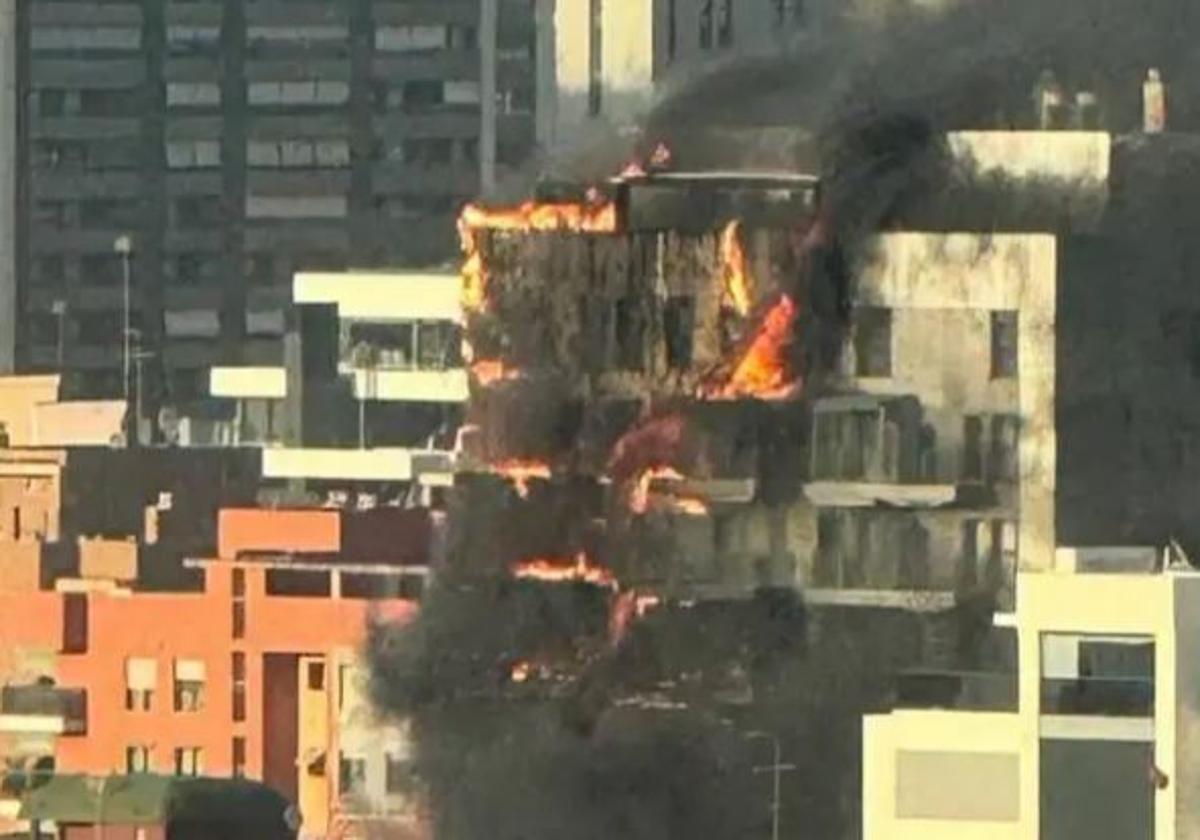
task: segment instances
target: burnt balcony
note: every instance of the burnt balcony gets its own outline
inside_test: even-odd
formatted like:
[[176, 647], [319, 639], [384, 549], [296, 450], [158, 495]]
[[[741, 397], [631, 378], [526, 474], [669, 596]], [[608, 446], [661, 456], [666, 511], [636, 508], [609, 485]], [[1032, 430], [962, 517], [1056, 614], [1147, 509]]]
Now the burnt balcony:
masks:
[[1016, 673], [965, 671], [904, 671], [896, 676], [896, 707], [909, 709], [936, 708], [969, 711], [1002, 712], [1016, 712], [1018, 700], [1018, 682]]
[[48, 685], [25, 685], [21, 686], [6, 686], [0, 689], [0, 732], [78, 735], [86, 733], [87, 725], [87, 694], [85, 689], [62, 688]]
[[916, 396], [848, 395], [820, 399], [814, 406], [809, 474], [804, 493], [814, 504], [825, 507], [853, 507], [934, 508], [973, 502], [980, 488], [962, 488], [938, 473], [935, 464], [935, 433], [924, 421], [922, 407]]

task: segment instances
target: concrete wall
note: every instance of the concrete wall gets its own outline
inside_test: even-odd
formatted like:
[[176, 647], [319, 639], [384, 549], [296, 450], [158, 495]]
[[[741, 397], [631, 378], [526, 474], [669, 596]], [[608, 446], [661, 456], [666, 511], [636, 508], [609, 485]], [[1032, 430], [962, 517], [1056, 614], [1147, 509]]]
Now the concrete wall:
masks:
[[55, 376], [0, 377], [0, 422], [6, 428], [9, 446], [26, 446], [32, 444], [34, 427], [33, 414], [34, 407], [40, 403], [58, 401], [60, 377]]
[[1021, 807], [1020, 780], [1030, 772], [1022, 757], [1017, 716], [1012, 714], [900, 711], [864, 719], [863, 837], [893, 840], [984, 840], [1018, 840], [1037, 836], [1033, 815]]
[[[1056, 476], [1055, 371], [1056, 242], [1053, 236], [1036, 234], [996, 235], [900, 233], [880, 236], [858, 279], [858, 305], [893, 309], [893, 377], [885, 380], [849, 377], [853, 385], [869, 393], [914, 393], [928, 406], [934, 418], [941, 416], [947, 435], [961, 434], [961, 423], [950, 422], [952, 415], [1015, 407], [1021, 419], [1018, 504], [1020, 515], [1018, 557], [1022, 569], [1049, 568], [1053, 561], [1055, 480]], [[990, 381], [987, 320], [991, 311], [1018, 311], [1018, 375], [1014, 390], [1011, 381]], [[939, 444], [939, 453], [950, 451]]]
[[1178, 690], [1175, 705], [1176, 769], [1171, 784], [1176, 791], [1176, 836], [1200, 836], [1200, 658], [1196, 655], [1195, 644], [1200, 638], [1200, 579], [1190, 576], [1177, 582], [1174, 601], [1175, 619], [1174, 630], [1179, 643], [1176, 650], [1175, 663]]

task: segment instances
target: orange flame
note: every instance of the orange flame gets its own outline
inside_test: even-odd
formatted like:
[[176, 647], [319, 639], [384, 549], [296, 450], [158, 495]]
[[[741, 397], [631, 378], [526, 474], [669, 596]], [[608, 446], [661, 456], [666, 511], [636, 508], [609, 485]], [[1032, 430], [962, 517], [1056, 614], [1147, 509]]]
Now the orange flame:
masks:
[[516, 368], [508, 367], [502, 360], [494, 359], [482, 359], [473, 363], [470, 368], [473, 376], [480, 385], [488, 386], [500, 381], [508, 381], [517, 379], [522, 376], [522, 372]]
[[586, 583], [597, 586], [617, 589], [616, 577], [607, 569], [590, 563], [585, 553], [579, 552], [573, 561], [559, 558], [535, 558], [522, 561], [513, 566], [512, 571], [513, 576], [519, 579], [526, 579], [552, 583]]
[[735, 220], [729, 223], [722, 232], [720, 246], [724, 287], [724, 300], [741, 316], [747, 316], [751, 307], [751, 299], [749, 287], [749, 274], [746, 255], [739, 236], [739, 222]]
[[475, 204], [466, 204], [459, 217], [458, 228], [464, 262], [461, 271], [462, 289], [461, 300], [463, 308], [469, 312], [482, 312], [486, 307], [488, 276], [478, 232], [482, 230], [519, 231], [543, 231], [566, 230], [608, 233], [617, 230], [617, 215], [615, 203], [601, 199], [587, 203], [527, 201], [515, 207], [488, 208]]
[[790, 377], [785, 351], [791, 339], [793, 325], [798, 309], [793, 299], [785, 293], [767, 312], [749, 346], [725, 382], [715, 386], [704, 386], [702, 396], [712, 399], [734, 399], [742, 397], [755, 397], [763, 399], [785, 399], [794, 393], [799, 384], [798, 380]]
[[642, 514], [648, 510], [651, 484], [656, 480], [681, 481], [685, 477], [671, 466], [658, 466], [645, 469], [633, 480], [630, 493], [629, 508], [633, 513]]
[[616, 595], [611, 606], [609, 618], [609, 634], [610, 644], [614, 647], [619, 646], [626, 636], [629, 628], [637, 620], [642, 618], [651, 610], [660, 605], [660, 600], [658, 596], [640, 593], [635, 590], [627, 590]]
[[551, 476], [551, 469], [548, 463], [532, 460], [511, 459], [489, 466], [492, 472], [505, 477], [512, 481], [518, 495], [523, 499], [528, 497], [530, 480], [537, 478], [548, 480]]
[[698, 498], [687, 496], [673, 496], [667, 503], [668, 508], [673, 512], [691, 516], [706, 516], [709, 512], [709, 507], [704, 501]]
[[533, 666], [527, 661], [521, 660], [512, 664], [510, 671], [510, 680], [515, 683], [523, 683], [531, 678], [533, 671]]

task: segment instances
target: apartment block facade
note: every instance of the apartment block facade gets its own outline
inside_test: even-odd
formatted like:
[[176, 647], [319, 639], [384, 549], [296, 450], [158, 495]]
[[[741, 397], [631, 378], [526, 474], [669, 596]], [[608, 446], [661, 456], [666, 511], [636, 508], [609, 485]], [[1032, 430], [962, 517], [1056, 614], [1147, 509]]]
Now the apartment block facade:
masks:
[[[15, 30], [19, 87], [17, 365], [25, 370], [63, 369], [73, 393], [111, 396], [122, 395], [125, 271], [130, 279], [131, 378], [144, 385], [146, 412], [161, 404], [182, 405], [204, 394], [206, 371], [217, 364], [281, 364], [291, 276], [296, 271], [390, 264], [430, 264], [451, 255], [457, 208], [520, 164], [533, 144], [534, 30], [532, 5], [524, 0], [451, 0], [437, 3], [361, 0], [334, 2], [35, 2], [21, 4]], [[113, 246], [128, 235], [127, 254]]]
[[133, 593], [115, 581], [65, 580], [53, 591], [0, 594], [5, 609], [0, 629], [7, 641], [0, 705], [0, 752], [12, 772], [41, 766], [59, 773], [140, 773], [247, 778], [264, 781], [297, 805], [304, 819], [303, 836], [327, 836], [347, 822], [387, 822], [391, 836], [420, 836], [420, 793], [412, 765], [412, 749], [404, 726], [379, 720], [370, 706], [360, 653], [371, 618], [401, 623], [413, 618], [428, 547], [428, 520], [424, 511], [376, 511], [356, 515], [334, 510], [263, 510], [245, 508], [222, 511], [219, 557], [194, 559], [206, 581], [201, 592]]

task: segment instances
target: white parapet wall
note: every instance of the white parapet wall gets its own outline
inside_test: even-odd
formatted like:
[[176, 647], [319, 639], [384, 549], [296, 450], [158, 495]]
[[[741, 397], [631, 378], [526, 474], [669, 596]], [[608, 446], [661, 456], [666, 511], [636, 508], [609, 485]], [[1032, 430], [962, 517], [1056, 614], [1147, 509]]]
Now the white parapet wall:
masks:
[[293, 299], [295, 304], [329, 304], [337, 306], [339, 318], [378, 321], [396, 320], [461, 321], [461, 280], [457, 274], [429, 272], [343, 272], [339, 273], [301, 272], [295, 275], [293, 283]]
[[282, 367], [247, 367], [215, 367], [210, 370], [209, 392], [211, 396], [216, 397], [243, 399], [249, 398], [272, 399], [284, 399], [287, 394], [287, 382], [286, 369]]

